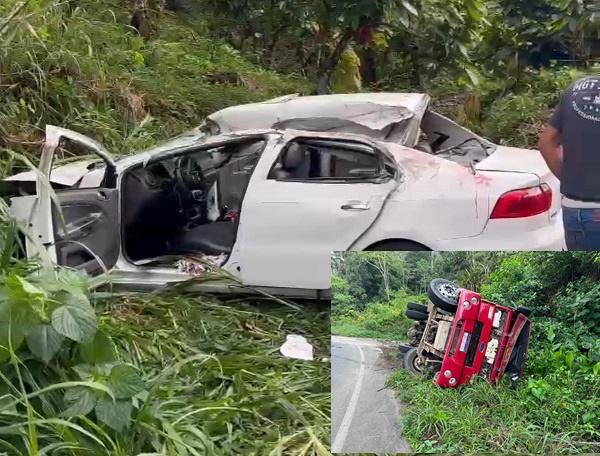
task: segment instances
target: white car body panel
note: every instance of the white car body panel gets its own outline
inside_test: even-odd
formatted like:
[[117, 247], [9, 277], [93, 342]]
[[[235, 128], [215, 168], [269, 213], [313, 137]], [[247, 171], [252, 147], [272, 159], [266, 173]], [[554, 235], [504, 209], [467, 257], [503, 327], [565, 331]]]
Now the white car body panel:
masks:
[[[330, 255], [332, 251], [348, 250], [356, 240], [369, 229], [379, 215], [389, 194], [399, 185], [398, 179], [390, 178], [387, 182], [377, 183], [285, 182], [267, 178], [270, 171], [281, 151], [282, 145], [272, 144], [265, 151], [252, 176], [243, 204], [238, 234], [242, 282], [253, 285], [275, 287], [292, 282], [300, 288], [328, 289], [330, 285]], [[297, 135], [323, 137], [323, 134], [289, 132], [284, 137], [286, 141], [294, 139]], [[341, 206], [353, 204], [364, 208], [357, 210], [344, 210]], [[282, 258], [288, 258], [291, 265], [283, 267]], [[331, 138], [338, 137], [330, 133]]]

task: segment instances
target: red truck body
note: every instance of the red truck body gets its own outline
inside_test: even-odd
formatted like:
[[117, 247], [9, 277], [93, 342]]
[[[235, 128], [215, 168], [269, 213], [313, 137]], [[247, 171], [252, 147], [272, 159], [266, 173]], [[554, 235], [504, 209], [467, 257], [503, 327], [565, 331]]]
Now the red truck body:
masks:
[[[520, 357], [511, 367], [513, 375], [521, 375], [529, 340], [530, 322], [526, 316], [512, 308], [499, 305], [481, 298], [479, 293], [461, 288], [459, 296], [457, 311], [448, 340], [445, 353], [436, 383], [442, 387], [455, 388], [469, 382], [473, 376], [482, 375], [491, 383], [495, 383], [503, 376], [514, 354]], [[520, 354], [513, 351], [518, 344]]]

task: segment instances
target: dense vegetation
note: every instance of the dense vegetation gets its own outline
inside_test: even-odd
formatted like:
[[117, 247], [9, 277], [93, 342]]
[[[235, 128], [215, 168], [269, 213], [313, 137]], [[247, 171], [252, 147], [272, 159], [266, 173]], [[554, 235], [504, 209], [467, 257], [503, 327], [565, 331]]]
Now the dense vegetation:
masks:
[[[329, 320], [321, 307], [293, 310], [268, 300], [219, 300], [207, 296], [189, 295], [179, 287], [177, 293], [116, 295], [90, 292], [88, 278], [70, 269], [47, 269], [15, 259], [20, 247], [16, 229], [3, 215], [0, 233], [0, 447], [3, 455], [133, 455], [137, 454], [188, 455], [265, 454], [326, 455], [329, 436]], [[289, 333], [304, 334], [314, 346], [315, 362], [294, 361], [281, 356], [277, 350]]]
[[[198, 125], [205, 115], [222, 107], [298, 92], [303, 94], [368, 90], [429, 91], [438, 110], [501, 143], [530, 146], [562, 90], [575, 76], [592, 70], [598, 52], [598, 23], [592, 3], [564, 0], [133, 0], [8, 0], [0, 3], [0, 178], [23, 165], [14, 152], [34, 159], [38, 156], [46, 124], [57, 124], [95, 137], [115, 155], [131, 153]], [[288, 331], [306, 333], [317, 348], [318, 359], [325, 361], [327, 322], [321, 313], [299, 314], [251, 303], [225, 303], [205, 297], [168, 296], [102, 297], [90, 292], [86, 278], [65, 270], [38, 272], [39, 265], [17, 261], [19, 230], [0, 207], [0, 451], [19, 454], [87, 454], [324, 454], [328, 430], [328, 363], [297, 363], [277, 358], [275, 350]], [[439, 257], [406, 256], [402, 275], [395, 268], [383, 290], [375, 278], [369, 283], [351, 279], [336, 283], [335, 324], [356, 334], [395, 338], [404, 333], [403, 313], [407, 300], [420, 298], [432, 270], [473, 283], [489, 271], [471, 270], [472, 278], [458, 276], [472, 257], [459, 255], [445, 266]], [[563, 283], [548, 275], [545, 283], [530, 274], [522, 290], [504, 258], [496, 280], [489, 283], [491, 295], [517, 301], [531, 291], [553, 319], [546, 328], [557, 338], [542, 344], [560, 364], [561, 355], [578, 365], [586, 334], [565, 338], [572, 345], [558, 346], [565, 324], [598, 314], [581, 315], [574, 302], [597, 302], [593, 272], [583, 271], [574, 279]], [[432, 449], [440, 446], [437, 432], [426, 431]], [[549, 397], [553, 389], [541, 383], [534, 390]], [[597, 439], [596, 434], [578, 434], [564, 439]], [[385, 266], [380, 257], [373, 257], [369, 269]], [[495, 268], [498, 257], [490, 257], [489, 268]], [[586, 421], [596, 425], [597, 412]], [[448, 431], [442, 414], [440, 429]]]
[[401, 369], [390, 378], [390, 385], [397, 389], [400, 399], [412, 405], [404, 417], [404, 431], [415, 452], [506, 452], [529, 453], [552, 452], [597, 452], [600, 447], [600, 265], [598, 254], [583, 252], [478, 253], [456, 252], [431, 253], [409, 252], [399, 253], [366, 252], [341, 254], [335, 258], [334, 293], [332, 304], [332, 331], [346, 335], [385, 336], [402, 340], [409, 322], [403, 315], [407, 300], [426, 301], [426, 286], [432, 278], [442, 277], [454, 280], [460, 285], [481, 291], [484, 298], [514, 306], [526, 306], [532, 309], [532, 336], [525, 377], [515, 391], [506, 382], [495, 388], [481, 381], [457, 391], [438, 389], [430, 379], [412, 377]]
[[317, 93], [364, 90], [429, 91], [437, 108], [497, 141], [515, 145], [533, 145], [538, 126], [544, 122], [563, 88], [580, 73], [594, 70], [592, 64], [600, 52], [597, 15], [592, 3], [564, 0], [383, 0], [305, 1], [225, 0], [12, 0], [0, 3], [0, 71], [0, 148], [37, 155], [45, 124], [57, 124], [89, 134], [104, 143], [113, 154], [130, 153], [199, 124], [206, 114], [228, 105], [259, 100], [292, 92]]

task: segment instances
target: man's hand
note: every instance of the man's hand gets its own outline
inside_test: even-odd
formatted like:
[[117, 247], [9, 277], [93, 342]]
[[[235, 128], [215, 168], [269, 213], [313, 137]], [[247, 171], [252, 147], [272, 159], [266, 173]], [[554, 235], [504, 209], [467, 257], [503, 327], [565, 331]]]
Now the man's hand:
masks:
[[563, 161], [563, 151], [560, 139], [560, 134], [558, 130], [550, 125], [546, 125], [539, 136], [538, 147], [546, 163], [554, 175], [555, 175], [560, 181]]

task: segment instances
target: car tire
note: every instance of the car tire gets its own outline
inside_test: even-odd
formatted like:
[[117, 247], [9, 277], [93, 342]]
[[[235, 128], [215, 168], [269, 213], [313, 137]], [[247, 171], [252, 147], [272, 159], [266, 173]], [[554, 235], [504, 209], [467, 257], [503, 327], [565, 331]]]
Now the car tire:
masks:
[[365, 249], [367, 251], [432, 251], [424, 246], [415, 242], [398, 240], [391, 240], [389, 241], [383, 241], [375, 244]]
[[424, 321], [428, 319], [428, 314], [415, 310], [411, 309], [407, 309], [405, 313], [406, 317], [413, 320], [420, 321]]
[[532, 311], [529, 308], [525, 307], [518, 307], [516, 311], [518, 313], [523, 314], [526, 318], [527, 316], [528, 318]]
[[455, 313], [458, 305], [458, 293], [459, 287], [454, 283], [445, 279], [432, 279], [428, 288], [428, 296], [433, 305], [446, 312]]
[[417, 353], [417, 349], [416, 347], [409, 350], [404, 354], [403, 363], [405, 369], [412, 374], [416, 376], [422, 375], [422, 369], [419, 363]]
[[411, 302], [407, 302], [407, 310], [414, 310], [425, 314], [429, 313], [428, 309], [426, 305], [419, 304]]

